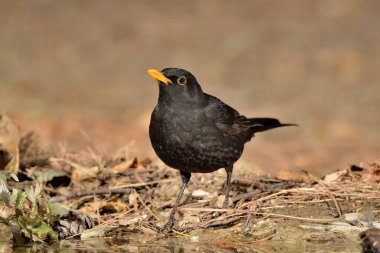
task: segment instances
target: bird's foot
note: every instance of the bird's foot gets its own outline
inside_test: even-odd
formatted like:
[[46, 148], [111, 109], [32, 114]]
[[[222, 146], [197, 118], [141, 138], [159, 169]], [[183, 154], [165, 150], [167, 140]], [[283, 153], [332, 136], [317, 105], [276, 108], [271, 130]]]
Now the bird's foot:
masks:
[[[214, 219], [220, 217], [224, 212], [219, 211], [215, 211], [212, 215], [213, 220]], [[229, 207], [229, 203], [226, 201], [224, 201], [222, 208], [223, 209], [228, 209]]]
[[161, 228], [160, 228], [159, 232], [164, 233], [162, 234], [168, 235], [169, 233], [170, 232], [171, 232], [174, 225], [174, 218], [172, 219], [170, 218], [166, 224]]

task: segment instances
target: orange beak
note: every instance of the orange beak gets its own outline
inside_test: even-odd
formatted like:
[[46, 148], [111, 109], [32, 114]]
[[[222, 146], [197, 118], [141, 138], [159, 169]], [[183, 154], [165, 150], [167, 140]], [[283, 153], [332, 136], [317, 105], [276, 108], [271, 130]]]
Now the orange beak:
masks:
[[169, 79], [159, 71], [155, 69], [149, 69], [147, 72], [151, 77], [166, 84], [167, 86], [169, 83], [172, 84], [172, 81]]

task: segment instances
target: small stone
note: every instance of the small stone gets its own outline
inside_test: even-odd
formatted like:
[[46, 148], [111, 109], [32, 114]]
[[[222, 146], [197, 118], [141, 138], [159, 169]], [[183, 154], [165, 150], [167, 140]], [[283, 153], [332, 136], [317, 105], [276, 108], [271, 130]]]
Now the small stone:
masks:
[[192, 197], [196, 199], [202, 199], [210, 195], [210, 193], [200, 189], [196, 190], [195, 189], [192, 193]]
[[199, 242], [199, 236], [194, 236], [190, 237], [190, 240], [193, 242]]
[[301, 224], [298, 226], [302, 229], [309, 231], [313, 231], [324, 232], [326, 231], [326, 227], [322, 225], [314, 225], [316, 224], [308, 225]]
[[361, 231], [362, 229], [356, 226], [353, 226], [344, 222], [333, 222], [328, 225], [328, 230], [334, 232], [346, 232], [357, 231]]
[[371, 227], [374, 225], [372, 224], [375, 219], [375, 215], [372, 211], [368, 210], [367, 211], [361, 212], [358, 213], [358, 219], [361, 225], [365, 226], [366, 227]]
[[348, 214], [344, 214], [344, 220], [348, 223], [355, 226], [358, 222], [358, 216], [360, 216], [356, 213], [346, 213]]

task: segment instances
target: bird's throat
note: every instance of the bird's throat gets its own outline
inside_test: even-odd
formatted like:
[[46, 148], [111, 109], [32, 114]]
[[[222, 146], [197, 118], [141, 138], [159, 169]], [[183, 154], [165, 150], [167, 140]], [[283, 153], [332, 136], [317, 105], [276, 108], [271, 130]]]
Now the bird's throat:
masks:
[[200, 90], [192, 90], [186, 89], [182, 87], [173, 87], [164, 86], [160, 85], [159, 92], [158, 104], [162, 104], [166, 106], [173, 107], [185, 107], [192, 108], [201, 106], [204, 102], [205, 98], [204, 93]]

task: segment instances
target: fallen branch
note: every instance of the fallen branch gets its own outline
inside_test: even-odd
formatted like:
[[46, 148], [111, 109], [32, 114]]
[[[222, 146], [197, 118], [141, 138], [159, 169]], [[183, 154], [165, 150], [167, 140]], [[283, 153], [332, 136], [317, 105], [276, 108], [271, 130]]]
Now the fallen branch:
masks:
[[203, 208], [182, 208], [183, 211], [192, 211], [213, 212], [234, 212], [234, 216], [245, 214], [261, 215], [269, 217], [279, 218], [283, 218], [302, 221], [309, 222], [321, 223], [325, 223], [338, 221], [341, 219], [337, 218], [314, 218], [302, 217], [285, 215], [272, 213], [266, 213], [250, 211], [246, 210], [228, 209]]
[[223, 227], [228, 226], [244, 218], [244, 216], [235, 216], [230, 218], [218, 221], [211, 223], [209, 223], [202, 228], [214, 227], [218, 227], [222, 226]]
[[256, 236], [256, 240], [254, 237], [253, 242], [259, 243], [257, 242], [264, 242], [269, 240], [273, 237], [274, 237], [277, 232], [276, 230], [272, 230], [262, 235], [258, 236]]
[[268, 213], [250, 212], [250, 213], [259, 215], [268, 216], [266, 217], [282, 218], [296, 220], [308, 222], [317, 223], [326, 223], [338, 221], [341, 219], [337, 218], [313, 218], [303, 217], [284, 215], [280, 214]]
[[150, 185], [161, 183], [167, 183], [177, 181], [176, 179], [162, 179], [164, 180], [149, 181], [151, 182], [135, 183], [129, 184], [118, 186], [113, 187], [110, 189], [116, 189], [127, 188], [138, 187]]
[[258, 204], [258, 202], [263, 202], [261, 201], [272, 199], [277, 196], [292, 193], [297, 193], [301, 192], [303, 193], [310, 194], [314, 195], [316, 191], [314, 188], [296, 188], [294, 189], [282, 190], [278, 192], [274, 193], [258, 199], [253, 201], [255, 202], [253, 203], [245, 203], [241, 206], [242, 208], [245, 207], [250, 206], [253, 204]]
[[128, 194], [132, 191], [131, 190], [130, 188], [120, 188], [122, 189], [116, 188], [118, 189], [100, 189], [88, 191], [77, 192], [69, 195], [63, 196], [57, 196], [50, 198], [49, 202], [50, 201], [52, 203], [61, 202], [85, 196], [99, 195], [108, 194]]
[[245, 200], [249, 198], [253, 197], [263, 192], [261, 191], [263, 190], [257, 189], [256, 189], [252, 191], [247, 193], [240, 194], [236, 196], [233, 199], [232, 197], [232, 202], [235, 203], [241, 200]]
[[171, 182], [175, 180], [173, 179], [170, 179], [166, 180], [158, 180], [149, 182], [137, 183], [120, 186], [115, 187], [110, 189], [105, 189], [86, 191], [73, 193], [73, 194], [65, 196], [60, 196], [52, 197], [49, 201], [53, 203], [56, 202], [61, 202], [69, 200], [80, 197], [93, 195], [114, 194], [129, 194], [130, 192], [130, 188], [134, 187], [138, 187], [150, 185], [165, 182]]

